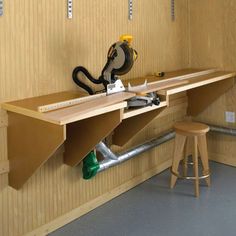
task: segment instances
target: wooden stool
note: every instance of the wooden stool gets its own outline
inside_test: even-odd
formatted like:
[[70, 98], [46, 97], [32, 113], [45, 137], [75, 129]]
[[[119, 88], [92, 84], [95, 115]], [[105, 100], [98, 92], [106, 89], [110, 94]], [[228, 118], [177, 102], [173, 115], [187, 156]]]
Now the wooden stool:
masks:
[[[173, 126], [176, 132], [174, 152], [173, 161], [171, 171], [171, 180], [170, 187], [172, 188], [176, 185], [177, 178], [190, 179], [195, 180], [195, 196], [198, 197], [199, 195], [199, 179], [206, 179], [207, 186], [210, 186], [210, 177], [209, 179], [210, 174], [209, 169], [208, 156], [206, 138], [206, 134], [209, 130], [208, 126], [204, 124], [193, 122], [178, 122]], [[179, 164], [183, 157], [183, 153], [187, 139], [188, 138], [193, 136], [194, 142], [193, 162], [194, 168], [194, 176], [187, 176], [187, 156], [184, 152], [184, 175], [182, 176], [178, 173]], [[202, 164], [203, 168], [203, 175], [199, 177], [198, 162], [198, 151], [199, 149]]]

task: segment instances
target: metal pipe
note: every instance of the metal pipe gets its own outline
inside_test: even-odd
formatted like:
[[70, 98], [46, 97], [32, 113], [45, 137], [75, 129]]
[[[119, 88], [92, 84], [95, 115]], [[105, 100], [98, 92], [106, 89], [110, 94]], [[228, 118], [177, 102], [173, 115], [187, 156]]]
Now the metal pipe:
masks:
[[105, 159], [106, 160], [117, 160], [118, 158], [103, 142], [101, 142], [96, 145], [96, 150], [100, 152], [103, 156]]
[[[175, 131], [171, 131], [157, 138], [145, 143], [135, 147], [120, 154], [115, 154], [103, 143], [99, 145], [100, 150], [97, 150], [102, 153], [105, 158], [106, 159], [100, 162], [99, 163], [100, 168], [99, 168], [98, 172], [101, 172], [111, 167], [115, 166], [132, 158], [140, 154], [160, 145], [168, 141], [169, 141], [175, 137]], [[234, 136], [236, 136], [236, 129], [229, 128], [212, 125], [208, 124], [209, 128], [210, 126], [210, 131], [224, 134]]]
[[210, 126], [210, 131], [215, 132], [221, 133], [227, 135], [236, 136], [236, 129], [224, 127], [214, 125], [208, 124], [209, 128]]
[[130, 159], [138, 155], [162, 144], [174, 138], [175, 136], [175, 132], [173, 131], [171, 131], [157, 138], [138, 146], [131, 149], [120, 154], [115, 154], [109, 149], [117, 158], [117, 160], [114, 160], [106, 159], [100, 162], [99, 163], [100, 168], [99, 168], [98, 172], [101, 172], [113, 166], [117, 165]]

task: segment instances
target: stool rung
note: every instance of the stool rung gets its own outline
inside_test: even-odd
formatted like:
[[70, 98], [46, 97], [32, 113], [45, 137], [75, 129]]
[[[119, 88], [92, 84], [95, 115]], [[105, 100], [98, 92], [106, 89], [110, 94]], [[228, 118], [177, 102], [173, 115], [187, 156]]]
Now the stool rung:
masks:
[[208, 174], [197, 177], [191, 176], [183, 176], [173, 171], [172, 168], [170, 170], [172, 174], [181, 179], [193, 180], [200, 179], [204, 179], [209, 177], [210, 176], [210, 172], [208, 172]]

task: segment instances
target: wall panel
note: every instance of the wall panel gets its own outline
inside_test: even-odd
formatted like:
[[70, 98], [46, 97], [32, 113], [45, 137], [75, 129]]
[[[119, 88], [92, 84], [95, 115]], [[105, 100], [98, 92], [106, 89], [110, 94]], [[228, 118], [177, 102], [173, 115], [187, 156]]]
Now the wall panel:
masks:
[[[235, 15], [236, 5], [236, 1], [232, 0], [197, 0], [199, 1], [189, 0], [190, 18], [190, 63], [191, 67], [215, 67], [227, 70], [236, 71], [236, 62], [235, 58], [236, 52], [236, 36], [235, 25], [236, 19]], [[225, 120], [225, 111], [229, 111], [236, 112], [236, 86], [235, 86], [225, 94], [221, 96], [209, 107], [197, 117], [197, 119], [203, 121], [218, 125], [235, 128], [236, 124], [234, 123], [227, 123]], [[211, 158], [224, 163], [236, 166], [236, 147], [233, 143], [236, 141], [234, 137], [227, 137], [224, 135], [211, 135], [209, 138], [209, 150]]]
[[[109, 46], [118, 39], [121, 34], [129, 33], [134, 36], [133, 46], [139, 53], [139, 58], [133, 69], [124, 79], [140, 76], [157, 71], [167, 71], [180, 69], [188, 67], [188, 0], [178, 0], [176, 7], [176, 21], [172, 23], [170, 15], [170, 1], [162, 0], [142, 0], [134, 1], [134, 14], [133, 21], [127, 21], [127, 0], [74, 0], [73, 20], [66, 19], [66, 0], [12, 0], [4, 2], [4, 16], [0, 17], [0, 102], [19, 99], [72, 89], [76, 88], [71, 79], [71, 72], [76, 65], [84, 65], [97, 77], [106, 61], [106, 56]], [[43, 231], [35, 231], [34, 235], [41, 235], [54, 228], [47, 225], [52, 221], [77, 208], [83, 215], [89, 208], [87, 204], [94, 200], [97, 205], [115, 196], [108, 194], [117, 188], [117, 195], [158, 172], [169, 165], [172, 143], [168, 143], [159, 148], [100, 174], [90, 181], [84, 181], [81, 177], [81, 166], [72, 168], [62, 164], [62, 149], [34, 174], [23, 188], [18, 191], [8, 187], [7, 173], [0, 176], [0, 236], [20, 236], [47, 224]], [[185, 107], [177, 107], [177, 110], [157, 119], [125, 146], [125, 148], [135, 145], [155, 136], [171, 127], [174, 121], [182, 119], [185, 115]], [[6, 115], [2, 111], [0, 120], [5, 119], [0, 128], [0, 160], [7, 160], [6, 129]], [[55, 225], [62, 225], [64, 221], [59, 220]], [[101, 198], [106, 195], [110, 197]]]

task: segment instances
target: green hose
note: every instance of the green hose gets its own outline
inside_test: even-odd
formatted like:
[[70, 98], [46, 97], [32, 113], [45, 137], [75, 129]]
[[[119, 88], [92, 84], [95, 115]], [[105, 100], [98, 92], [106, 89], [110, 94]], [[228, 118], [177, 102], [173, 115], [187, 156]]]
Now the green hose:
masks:
[[94, 151], [92, 151], [84, 158], [83, 163], [83, 169], [82, 167], [83, 175], [83, 179], [89, 180], [90, 179], [96, 175], [99, 168], [99, 164], [97, 160], [96, 155]]

